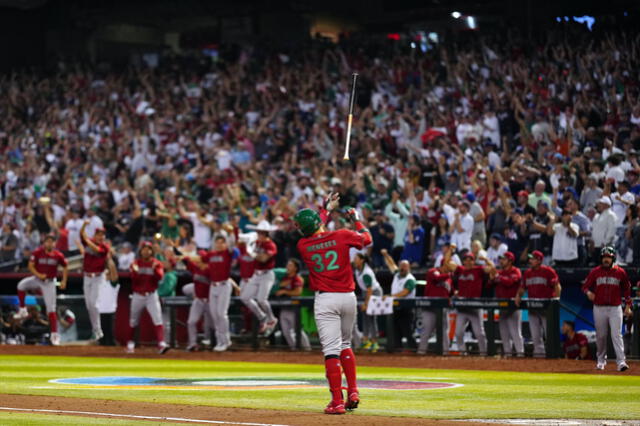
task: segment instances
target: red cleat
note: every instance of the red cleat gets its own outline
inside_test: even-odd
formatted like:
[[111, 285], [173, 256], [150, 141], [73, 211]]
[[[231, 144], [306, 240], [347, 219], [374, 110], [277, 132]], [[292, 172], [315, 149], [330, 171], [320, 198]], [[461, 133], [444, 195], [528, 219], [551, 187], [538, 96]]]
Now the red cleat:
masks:
[[324, 411], [325, 414], [345, 414], [346, 412], [345, 406], [344, 402], [340, 401], [331, 401], [327, 406]]
[[353, 391], [348, 394], [348, 397], [346, 402], [345, 405], [346, 410], [353, 410], [357, 408], [360, 401], [359, 395], [358, 391]]

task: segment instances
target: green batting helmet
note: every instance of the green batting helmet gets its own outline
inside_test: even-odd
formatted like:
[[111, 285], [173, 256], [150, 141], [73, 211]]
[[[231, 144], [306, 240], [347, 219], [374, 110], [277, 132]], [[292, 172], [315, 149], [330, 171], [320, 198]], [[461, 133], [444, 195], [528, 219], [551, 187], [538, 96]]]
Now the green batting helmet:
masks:
[[303, 236], [307, 237], [312, 235], [319, 229], [322, 224], [321, 218], [317, 212], [309, 208], [300, 210], [293, 218], [297, 224], [299, 229]]

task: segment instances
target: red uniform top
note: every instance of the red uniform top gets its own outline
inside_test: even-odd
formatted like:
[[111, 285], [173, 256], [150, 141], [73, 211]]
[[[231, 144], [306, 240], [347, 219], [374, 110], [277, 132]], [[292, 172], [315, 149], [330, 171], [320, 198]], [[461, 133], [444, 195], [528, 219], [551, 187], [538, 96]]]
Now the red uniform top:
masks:
[[50, 252], [48, 252], [41, 246], [31, 253], [30, 261], [34, 263], [36, 271], [40, 273], [45, 274], [48, 279], [52, 279], [56, 278], [58, 265], [65, 266], [67, 265], [67, 261], [62, 252], [54, 249]]
[[545, 265], [541, 265], [535, 269], [531, 268], [525, 271], [524, 270], [521, 287], [528, 291], [528, 298], [542, 298], [546, 299], [556, 297], [555, 291], [555, 287], [558, 282], [558, 275], [554, 269]]
[[496, 286], [495, 291], [495, 298], [505, 298], [510, 299], [515, 297], [519, 289], [522, 277], [521, 270], [513, 266], [508, 270], [498, 270], [498, 274], [493, 280]]
[[476, 298], [481, 297], [485, 276], [484, 270], [483, 266], [474, 266], [470, 268], [459, 266], [455, 272], [456, 281], [455, 279], [456, 288], [458, 291], [458, 296], [464, 298]]
[[427, 271], [426, 278], [427, 284], [424, 291], [424, 297], [443, 297], [448, 298], [451, 294], [453, 290], [453, 285], [452, 274], [448, 273], [444, 273], [439, 270], [439, 268], [432, 268]]
[[139, 258], [134, 261], [133, 265], [137, 265], [138, 269], [137, 271], [131, 270], [131, 275], [132, 291], [136, 293], [144, 293], [157, 291], [159, 281], [164, 277], [164, 269], [162, 263], [153, 257], [146, 261], [140, 258]]
[[83, 259], [83, 271], [89, 273], [102, 273], [105, 269], [110, 248], [108, 244], [104, 242], [99, 244], [92, 239], [91, 241], [98, 247], [98, 251], [94, 251], [86, 242], [87, 241], [82, 237], [82, 242], [85, 247], [85, 253]]
[[571, 359], [575, 359], [579, 357], [582, 347], [587, 347], [587, 359], [589, 358], [588, 347], [588, 340], [586, 336], [581, 333], [575, 333], [572, 339], [568, 339], [564, 341], [563, 346], [564, 351], [567, 358]]
[[219, 282], [228, 280], [230, 278], [232, 259], [233, 261], [232, 252], [228, 250], [224, 250], [222, 251], [209, 251], [201, 257], [202, 262], [208, 264], [208, 268], [209, 278], [211, 282]]
[[240, 278], [243, 279], [248, 279], [252, 277], [254, 273], [255, 267], [255, 259], [248, 254], [246, 245], [239, 246], [240, 255], [238, 259]]
[[275, 256], [277, 253], [277, 247], [273, 241], [269, 239], [265, 241], [256, 241], [256, 248], [255, 253], [257, 254], [266, 253], [272, 256], [265, 262], [260, 262], [257, 260], [255, 260], [255, 270], [272, 270], [275, 266]]
[[585, 280], [581, 290], [586, 294], [589, 291], [595, 293], [594, 305], [601, 305], [620, 306], [623, 296], [628, 306], [631, 304], [630, 289], [630, 283], [626, 271], [615, 264], [613, 267], [609, 268], [598, 266], [592, 269]]
[[279, 284], [279, 289], [282, 289], [290, 291], [303, 286], [304, 282], [302, 278], [299, 274], [292, 277], [285, 275], [282, 279]]
[[357, 232], [345, 229], [341, 229], [337, 231], [319, 233], [299, 240], [297, 247], [302, 259], [309, 269], [310, 288], [314, 291], [339, 292], [352, 292], [355, 288], [349, 253], [349, 247], [360, 249], [371, 243], [371, 235], [367, 232]]
[[207, 269], [200, 268], [197, 264], [189, 259], [184, 259], [184, 263], [188, 271], [192, 274], [192, 278], [194, 283], [194, 289], [195, 297], [202, 299], [208, 299], [209, 292], [210, 288], [210, 284], [209, 273]]

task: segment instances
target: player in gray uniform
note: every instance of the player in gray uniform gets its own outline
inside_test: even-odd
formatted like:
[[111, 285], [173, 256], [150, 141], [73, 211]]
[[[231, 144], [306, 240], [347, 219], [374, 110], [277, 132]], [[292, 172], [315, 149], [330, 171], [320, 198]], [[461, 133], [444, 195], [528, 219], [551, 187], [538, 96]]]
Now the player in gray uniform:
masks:
[[379, 331], [378, 330], [377, 316], [367, 314], [367, 307], [371, 296], [383, 296], [382, 288], [377, 280], [374, 272], [368, 264], [368, 257], [362, 253], [357, 253], [354, 258], [353, 262], [355, 267], [355, 274], [356, 282], [364, 295], [364, 302], [361, 306], [361, 310], [363, 314], [363, 342], [362, 349], [369, 350], [374, 353], [379, 349], [378, 340]]

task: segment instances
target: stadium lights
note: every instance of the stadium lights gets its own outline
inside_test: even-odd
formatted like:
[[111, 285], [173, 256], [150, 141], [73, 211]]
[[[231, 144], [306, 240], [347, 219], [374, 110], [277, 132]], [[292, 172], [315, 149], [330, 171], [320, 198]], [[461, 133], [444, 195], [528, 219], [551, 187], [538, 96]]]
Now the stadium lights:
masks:
[[457, 19], [461, 17], [462, 16], [460, 12], [456, 11], [455, 11], [451, 13], [451, 16], [455, 19]]

